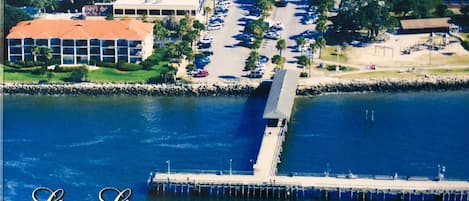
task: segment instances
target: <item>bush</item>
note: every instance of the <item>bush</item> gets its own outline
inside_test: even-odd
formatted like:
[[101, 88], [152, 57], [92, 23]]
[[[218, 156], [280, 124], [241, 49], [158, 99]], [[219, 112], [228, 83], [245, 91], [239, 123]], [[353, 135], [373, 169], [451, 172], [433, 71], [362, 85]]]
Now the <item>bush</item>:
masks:
[[119, 62], [117, 65], [117, 69], [123, 71], [132, 71], [141, 70], [142, 68], [142, 66], [138, 64], [129, 63], [123, 62]]
[[71, 74], [69, 79], [74, 82], [79, 82], [86, 81], [88, 76], [88, 71], [86, 67], [84, 66], [80, 66], [82, 67], [76, 68], [74, 69]]
[[308, 73], [306, 72], [301, 72], [300, 75], [300, 77], [308, 77]]
[[55, 65], [54, 70], [54, 72], [72, 72], [77, 69], [82, 68], [82, 66], [76, 66], [68, 67], [64, 67], [57, 65]]
[[462, 43], [462, 45], [465, 49], [469, 51], [469, 40], [464, 40]]
[[46, 69], [41, 67], [39, 68], [34, 69], [31, 73], [35, 75], [44, 75], [46, 73]]
[[108, 68], [116, 68], [117, 65], [115, 63], [105, 62], [100, 61], [96, 61], [96, 66]]
[[[329, 71], [335, 71], [336, 69], [336, 65], [330, 65], [325, 68]], [[346, 67], [342, 66], [339, 65], [339, 70], [341, 71], [346, 70]]]

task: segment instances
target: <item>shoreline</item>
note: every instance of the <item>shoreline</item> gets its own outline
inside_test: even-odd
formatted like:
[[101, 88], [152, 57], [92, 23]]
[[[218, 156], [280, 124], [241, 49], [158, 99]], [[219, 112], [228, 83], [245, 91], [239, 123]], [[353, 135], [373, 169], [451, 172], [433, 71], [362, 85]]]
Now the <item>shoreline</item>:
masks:
[[[0, 87], [1, 94], [12, 95], [16, 94], [37, 95], [82, 95], [105, 96], [113, 95], [152, 96], [239, 96], [262, 95], [268, 94], [270, 82], [248, 81], [242, 81], [220, 82], [209, 82], [189, 84], [123, 84], [99, 83], [48, 84], [12, 83], [3, 83]], [[355, 79], [349, 80], [343, 79], [321, 80], [300, 80], [297, 89], [297, 96], [311, 96], [331, 93], [384, 92], [425, 91], [436, 91], [469, 89], [469, 77], [459, 76], [453, 76], [449, 77], [429, 77], [410, 79], [387, 78], [385, 79]]]

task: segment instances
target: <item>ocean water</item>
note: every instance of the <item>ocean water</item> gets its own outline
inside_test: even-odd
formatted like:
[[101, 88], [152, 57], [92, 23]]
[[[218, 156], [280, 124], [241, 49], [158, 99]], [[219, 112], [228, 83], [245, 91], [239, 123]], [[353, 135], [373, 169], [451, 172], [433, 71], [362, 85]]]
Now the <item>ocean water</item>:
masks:
[[[167, 160], [171, 160], [171, 171], [204, 170], [229, 170], [229, 159], [233, 160], [233, 170], [249, 172], [250, 160], [256, 158], [264, 126], [262, 114], [266, 101], [266, 97], [131, 97], [121, 96], [103, 97], [81, 96], [4, 96], [4, 200], [31, 200], [31, 193], [35, 187], [44, 186], [54, 189], [65, 188], [65, 200], [97, 200], [98, 192], [101, 188], [112, 186], [120, 189], [133, 188], [132, 200], [185, 200], [170, 196], [160, 197], [148, 196], [146, 182], [150, 171], [167, 171]], [[281, 174], [312, 172], [321, 174], [326, 168], [327, 163], [332, 173], [346, 173], [350, 171], [359, 174], [392, 174], [434, 177], [437, 171], [436, 164], [446, 165], [448, 178], [469, 179], [469, 122], [467, 118], [469, 111], [469, 91], [445, 92], [339, 94], [297, 98], [279, 170]], [[366, 108], [370, 111], [367, 120], [365, 113]], [[374, 122], [369, 121], [374, 110]]]

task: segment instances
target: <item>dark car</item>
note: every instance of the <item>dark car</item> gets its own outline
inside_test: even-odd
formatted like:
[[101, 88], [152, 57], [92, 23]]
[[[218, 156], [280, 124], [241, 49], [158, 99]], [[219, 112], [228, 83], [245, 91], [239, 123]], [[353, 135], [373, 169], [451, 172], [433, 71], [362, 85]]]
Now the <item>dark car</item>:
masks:
[[288, 1], [284, 0], [279, 0], [281, 1], [276, 1], [275, 4], [275, 6], [280, 7], [286, 7], [288, 3]]
[[207, 56], [210, 56], [214, 54], [213, 50], [209, 49], [204, 49], [206, 50], [201, 51], [201, 53]]
[[211, 48], [209, 47], [211, 47], [211, 43], [206, 43], [198, 42], [197, 45], [199, 49]]

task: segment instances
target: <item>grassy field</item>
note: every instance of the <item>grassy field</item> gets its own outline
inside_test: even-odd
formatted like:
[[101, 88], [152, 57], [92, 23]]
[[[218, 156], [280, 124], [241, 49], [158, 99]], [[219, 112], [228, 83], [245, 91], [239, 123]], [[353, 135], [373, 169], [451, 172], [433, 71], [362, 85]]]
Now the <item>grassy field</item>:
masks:
[[[321, 55], [320, 59], [325, 60], [333, 61], [337, 61], [337, 51], [336, 46], [325, 46], [321, 51]], [[346, 51], [348, 50], [341, 50], [339, 56], [339, 62], [347, 62], [348, 58], [346, 56]]]
[[[165, 65], [167, 65], [167, 62], [161, 62], [160, 64], [155, 66], [150, 70], [124, 71], [120, 71], [116, 69], [108, 68], [101, 68], [94, 70], [88, 72], [88, 80], [92, 82], [112, 82], [117, 83], [130, 82], [134, 82], [145, 83], [149, 78], [159, 76]], [[32, 74], [32, 71], [40, 67], [25, 68], [19, 69], [1, 65], [0, 70], [3, 70], [4, 74], [4, 82], [16, 82], [33, 83], [37, 83], [42, 80], [46, 80], [53, 83], [64, 83], [70, 76], [71, 72], [53, 72], [52, 77], [48, 79], [47, 75], [38, 75]]]

